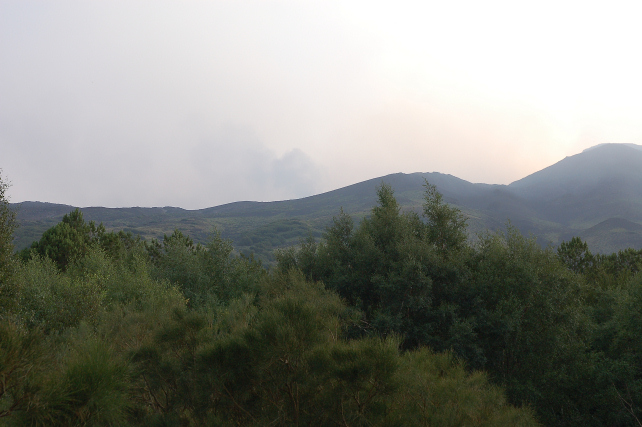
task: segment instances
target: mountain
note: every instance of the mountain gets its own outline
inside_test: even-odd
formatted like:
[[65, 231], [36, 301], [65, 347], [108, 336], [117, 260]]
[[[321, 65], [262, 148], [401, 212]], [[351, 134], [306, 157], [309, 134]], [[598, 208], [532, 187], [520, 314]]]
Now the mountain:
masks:
[[557, 163], [509, 185], [509, 189], [521, 198], [528, 200], [530, 206], [541, 218], [560, 223], [571, 228], [587, 228], [611, 217], [618, 216], [635, 221], [642, 221], [642, 164], [642, 147], [630, 144], [602, 144], [574, 156], [568, 157]]
[[[268, 262], [273, 260], [272, 249], [293, 245], [309, 235], [319, 238], [341, 208], [358, 220], [367, 215], [376, 202], [376, 187], [383, 182], [391, 185], [403, 210], [421, 211], [425, 180], [435, 185], [444, 196], [445, 201], [458, 207], [467, 215], [471, 237], [482, 231], [503, 229], [508, 220], [523, 233], [535, 235], [542, 245], [551, 244], [555, 245], [576, 235], [584, 238], [594, 252], [610, 252], [629, 247], [642, 248], [642, 146], [630, 144], [603, 144], [586, 150], [508, 185], [495, 185], [472, 183], [450, 175], [438, 173], [393, 174], [369, 180], [317, 195], [300, 199], [274, 202], [237, 202], [199, 210], [189, 210], [173, 207], [139, 208], [113, 208], [91, 207], [82, 209], [86, 219], [101, 222], [109, 229], [130, 231], [147, 239], [159, 238], [177, 228], [191, 236], [198, 242], [205, 242], [215, 227], [224, 237], [232, 239], [237, 249], [247, 253], [253, 252]], [[18, 209], [18, 219], [21, 226], [16, 233], [16, 246], [20, 249], [38, 239], [43, 231], [59, 222], [64, 214], [74, 210], [72, 206], [35, 202], [23, 202]]]

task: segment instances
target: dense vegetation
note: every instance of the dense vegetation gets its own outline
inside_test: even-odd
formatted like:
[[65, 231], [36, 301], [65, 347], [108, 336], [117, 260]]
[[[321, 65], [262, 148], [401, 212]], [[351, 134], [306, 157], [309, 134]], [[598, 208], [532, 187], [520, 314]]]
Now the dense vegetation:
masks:
[[466, 221], [459, 211], [444, 203], [436, 189], [427, 184], [422, 215], [402, 212], [390, 187], [381, 185], [371, 215], [356, 226], [351, 217], [340, 212], [319, 243], [312, 237], [297, 247], [278, 252], [276, 266], [267, 270], [254, 258], [235, 254], [230, 243], [214, 232], [205, 246], [180, 232], [147, 242], [123, 232], [114, 233], [83, 219], [82, 211], [73, 211], [28, 249], [14, 256], [11, 241], [16, 217], [7, 204], [2, 183], [0, 203], [0, 422], [9, 425], [432, 425], [638, 425], [642, 400], [642, 252], [630, 250], [606, 256], [591, 254], [586, 243], [574, 238], [557, 249], [544, 249], [509, 227], [505, 233], [483, 235], [473, 244], [466, 239]]
[[505, 233], [483, 234], [474, 245], [466, 241], [464, 218], [460, 212], [444, 203], [434, 187], [427, 185], [423, 217], [411, 212], [401, 213], [391, 188], [384, 185], [378, 191], [379, 202], [369, 217], [355, 227], [349, 215], [338, 215], [320, 243], [310, 240], [298, 248], [280, 252], [278, 265], [282, 271], [299, 270], [311, 281], [319, 281], [338, 294], [361, 314], [360, 322], [350, 331], [353, 336], [402, 336], [401, 348], [409, 351], [426, 346], [437, 352], [450, 351], [464, 361], [469, 369], [487, 371], [492, 382], [504, 386], [510, 403], [518, 406], [527, 405], [534, 409], [540, 422], [546, 425], [640, 425], [642, 326], [642, 251], [628, 250], [609, 255], [592, 255], [586, 243], [576, 238], [562, 244], [556, 251], [551, 248], [542, 249], [533, 239], [526, 238], [509, 225]]

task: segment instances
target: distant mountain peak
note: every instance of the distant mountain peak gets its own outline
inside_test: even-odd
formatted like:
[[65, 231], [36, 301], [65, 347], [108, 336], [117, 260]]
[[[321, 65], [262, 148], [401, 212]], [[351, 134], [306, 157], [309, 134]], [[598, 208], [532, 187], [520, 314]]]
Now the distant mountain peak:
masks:
[[624, 146], [640, 150], [642, 150], [642, 145], [635, 144], [631, 143], [603, 143], [587, 148], [581, 152], [583, 153], [588, 152], [593, 150], [601, 148], [614, 147], [622, 147]]
[[536, 206], [547, 206], [556, 211], [555, 216], [548, 215], [556, 221], [565, 223], [573, 218], [576, 222], [593, 216], [593, 220], [606, 219], [619, 211], [631, 213], [638, 210], [638, 203], [642, 201], [642, 146], [634, 144], [618, 144], [610, 143], [597, 145], [560, 161], [548, 167], [512, 183], [508, 187], [522, 198], [530, 200]]

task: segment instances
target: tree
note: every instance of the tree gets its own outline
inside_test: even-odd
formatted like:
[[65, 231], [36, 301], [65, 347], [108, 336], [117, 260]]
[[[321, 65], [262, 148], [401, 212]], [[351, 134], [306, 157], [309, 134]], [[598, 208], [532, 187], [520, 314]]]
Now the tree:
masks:
[[[459, 211], [442, 203], [440, 194], [430, 186], [426, 201], [427, 225], [415, 212], [402, 212], [389, 185], [383, 184], [377, 189], [378, 203], [371, 211], [371, 215], [355, 227], [351, 218], [342, 211], [326, 231], [323, 242], [318, 245], [306, 244], [296, 253], [281, 253], [279, 259], [279, 268], [286, 270], [298, 266], [308, 278], [321, 281], [329, 288], [337, 292], [350, 305], [362, 311], [365, 320], [361, 324], [365, 330], [374, 330], [384, 336], [391, 334], [403, 335], [403, 348], [414, 348], [421, 345], [428, 345], [437, 350], [455, 348], [459, 355], [469, 352], [470, 327], [459, 319], [455, 302], [463, 299], [456, 295], [463, 289], [466, 265], [455, 256], [455, 251], [465, 247], [465, 221]], [[442, 225], [449, 228], [445, 234], [436, 229]]]
[[426, 179], [424, 186], [425, 186], [425, 197], [423, 207], [423, 214], [427, 221], [427, 226], [429, 239], [433, 242], [442, 253], [446, 253], [452, 250], [458, 250], [465, 244], [467, 239], [466, 232], [466, 219], [459, 209], [450, 206], [443, 202], [443, 197], [437, 190], [435, 185], [429, 184]]
[[482, 235], [474, 255], [470, 262], [472, 273], [470, 283], [475, 301], [472, 314], [476, 324], [477, 344], [483, 349], [486, 362], [481, 366], [506, 387], [511, 403], [529, 402], [536, 410], [545, 425], [595, 425], [591, 416], [596, 407], [596, 393], [604, 384], [597, 385], [599, 378], [595, 374], [592, 356], [588, 352], [589, 330], [583, 305], [584, 288], [580, 279], [561, 263], [552, 248], [542, 249], [533, 238], [526, 238], [513, 228], [508, 228], [507, 233]]
[[0, 291], [11, 273], [14, 259], [13, 252], [13, 234], [17, 226], [16, 217], [16, 213], [10, 208], [8, 198], [6, 194], [9, 184], [3, 178], [0, 171]]
[[33, 254], [50, 258], [62, 272], [73, 262], [81, 259], [89, 253], [92, 247], [98, 247], [106, 253], [110, 258], [119, 259], [136, 246], [142, 245], [140, 237], [134, 237], [131, 233], [119, 232], [107, 232], [103, 224], [96, 225], [94, 221], [85, 222], [82, 212], [78, 208], [63, 217], [62, 221], [44, 232], [40, 240], [32, 243], [30, 247], [23, 249], [18, 255], [24, 261], [29, 260]]
[[588, 268], [592, 267], [595, 261], [594, 257], [590, 251], [587, 243], [582, 241], [579, 237], [573, 237], [570, 241], [561, 243], [557, 251], [558, 256], [561, 261], [565, 265], [571, 270], [577, 273], [584, 273]]
[[222, 238], [219, 232], [215, 230], [206, 246], [195, 244], [191, 238], [176, 229], [172, 235], [164, 235], [162, 242], [155, 239], [145, 245], [154, 267], [153, 274], [157, 279], [166, 280], [178, 286], [181, 291], [189, 301], [190, 307], [205, 307], [212, 304], [225, 303], [247, 291], [254, 286], [256, 280], [265, 273], [260, 263], [251, 258], [232, 255], [233, 248], [230, 241]]
[[71, 262], [82, 257], [88, 252], [89, 248], [92, 244], [98, 244], [100, 239], [106, 232], [102, 223], [97, 226], [93, 220], [88, 223], [84, 221], [82, 212], [78, 208], [63, 217], [62, 221], [55, 226], [45, 231], [39, 241], [35, 242], [28, 248], [22, 251], [20, 255], [23, 260], [29, 259], [32, 253], [49, 258], [54, 261], [60, 270], [65, 270]]
[[319, 284], [306, 281], [300, 272], [277, 272], [265, 280], [256, 296], [244, 298], [208, 319], [200, 312], [177, 312], [163, 320], [152, 341], [134, 351], [133, 359], [140, 395], [150, 412], [156, 415], [156, 425], [242, 425], [246, 426], [285, 425], [325, 426], [330, 425], [370, 426], [375, 425], [536, 425], [529, 409], [515, 409], [507, 404], [501, 389], [488, 383], [484, 373], [467, 373], [464, 366], [449, 354], [436, 355], [426, 349], [401, 353], [397, 337], [371, 337], [349, 340], [343, 338], [347, 309], [342, 300]]

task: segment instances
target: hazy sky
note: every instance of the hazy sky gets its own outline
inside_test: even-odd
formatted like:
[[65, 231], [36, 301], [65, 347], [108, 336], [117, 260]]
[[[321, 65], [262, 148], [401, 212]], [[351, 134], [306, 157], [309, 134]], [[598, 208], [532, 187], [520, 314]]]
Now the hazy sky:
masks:
[[241, 200], [273, 200], [303, 197], [394, 172], [446, 172], [472, 182], [509, 183], [589, 147], [603, 142], [642, 143], [642, 100], [641, 11], [633, 2], [495, 1], [218, 1], [53, 1], [0, 0], [0, 168], [12, 184], [9, 194], [13, 202], [36, 200], [84, 206], [174, 206], [200, 208]]

